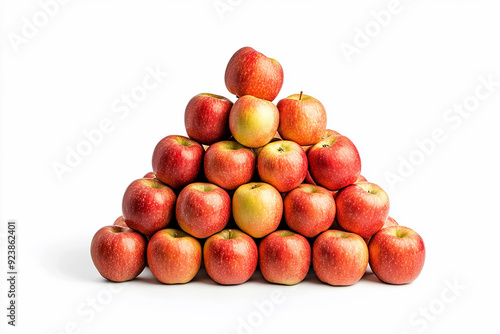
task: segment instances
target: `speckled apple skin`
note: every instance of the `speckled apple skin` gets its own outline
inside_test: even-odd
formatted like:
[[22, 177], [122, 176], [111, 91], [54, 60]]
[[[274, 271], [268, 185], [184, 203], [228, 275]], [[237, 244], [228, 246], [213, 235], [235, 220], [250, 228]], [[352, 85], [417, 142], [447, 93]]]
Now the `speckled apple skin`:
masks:
[[[424, 242], [420, 235], [411, 229], [403, 226], [391, 226], [382, 229], [370, 239], [369, 246], [370, 266], [374, 274], [382, 281], [391, 284], [405, 284], [413, 282], [420, 274], [424, 265], [426, 252]], [[397, 232], [398, 234], [407, 233], [407, 236], [401, 237], [396, 236]]]
[[302, 184], [297, 188], [289, 192], [284, 199], [284, 217], [287, 224], [292, 230], [301, 234], [307, 237], [315, 237], [322, 232], [328, 229], [333, 223], [336, 213], [336, 207], [334, 199], [330, 191], [322, 187], [308, 184]]
[[147, 241], [145, 237], [129, 228], [113, 225], [103, 227], [97, 231], [92, 240], [91, 245], [91, 258], [96, 268], [103, 277], [109, 280], [117, 282], [122, 282], [134, 279], [142, 272], [146, 265], [146, 253]]
[[337, 230], [328, 230], [319, 235], [315, 241], [313, 247], [313, 267], [317, 276], [321, 281], [331, 285], [344, 286], [353, 284], [359, 281], [365, 272], [369, 261], [368, 253], [368, 249], [364, 240], [356, 234]]
[[[204, 265], [209, 276], [216, 282], [220, 284], [227, 285], [241, 284], [249, 280], [255, 271], [258, 263], [258, 249], [254, 240], [249, 236], [243, 232], [238, 230], [224, 230], [212, 236], [206, 240], [203, 251]], [[234, 234], [231, 239], [226, 239], [229, 232]]]

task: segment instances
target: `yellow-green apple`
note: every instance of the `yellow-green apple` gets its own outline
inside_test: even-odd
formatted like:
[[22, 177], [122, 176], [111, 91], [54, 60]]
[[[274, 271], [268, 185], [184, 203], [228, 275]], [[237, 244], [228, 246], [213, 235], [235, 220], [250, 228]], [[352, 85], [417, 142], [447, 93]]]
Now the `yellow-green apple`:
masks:
[[118, 217], [114, 222], [113, 225], [125, 227], [129, 227], [125, 222], [124, 218], [122, 217], [124, 216], [122, 216]]
[[293, 94], [279, 101], [277, 105], [280, 116], [280, 120], [278, 132], [284, 140], [290, 140], [294, 141], [300, 145], [311, 145], [315, 144], [321, 140], [326, 131], [327, 119], [326, 110], [320, 101], [311, 96], [303, 94]]
[[232, 207], [233, 217], [238, 227], [251, 236], [255, 238], [261, 238], [276, 230], [280, 223], [283, 212], [283, 201], [280, 193], [274, 187], [269, 184], [260, 182], [253, 182], [238, 187], [234, 193], [232, 200]]
[[307, 174], [307, 157], [301, 146], [292, 141], [284, 140], [270, 143], [265, 146], [260, 153], [257, 160], [257, 168], [259, 176], [261, 180], [274, 186], [280, 192], [288, 192], [300, 185], [304, 180]]
[[181, 229], [197, 238], [206, 238], [224, 229], [229, 220], [231, 213], [231, 200], [227, 192], [218, 186], [210, 183], [193, 183], [186, 186], [179, 194], [176, 205], [176, 219]]
[[283, 84], [283, 70], [279, 62], [274, 59], [268, 57], [250, 47], [243, 47], [234, 54], [229, 61], [225, 73], [225, 83], [228, 90], [233, 94], [239, 97], [246, 95], [251, 95], [261, 99], [272, 101], [276, 98]]
[[149, 172], [147, 173], [142, 177], [145, 178], [156, 178], [156, 176], [153, 172]]
[[146, 253], [147, 241], [145, 237], [139, 233], [129, 228], [115, 225], [112, 225], [103, 227], [97, 231], [92, 240], [91, 245], [91, 257], [94, 264], [101, 275], [105, 278], [112, 281], [119, 282], [127, 281], [135, 278], [142, 272], [146, 265]]
[[259, 267], [263, 276], [268, 282], [289, 285], [293, 285], [302, 281], [306, 276], [310, 267], [311, 259], [311, 248], [307, 239], [300, 234], [285, 230], [281, 230], [272, 233], [267, 236], [260, 242], [259, 249]]
[[169, 187], [156, 179], [139, 179], [132, 182], [127, 188], [123, 197], [122, 206], [122, 213], [126, 224], [133, 229], [148, 236], [152, 235], [157, 231], [166, 227], [170, 221], [173, 215], [176, 196], [173, 190]]
[[370, 237], [381, 229], [388, 217], [390, 205], [388, 196], [382, 188], [375, 184], [367, 182], [360, 182], [351, 185], [341, 190], [335, 199], [337, 208], [336, 218], [340, 226], [347, 231], [355, 233], [364, 238]]
[[179, 189], [192, 182], [196, 179], [202, 168], [202, 160], [205, 151], [199, 143], [187, 137], [175, 135], [171, 135], [164, 138], [157, 144], [154, 150], [152, 161], [153, 171], [158, 179], [175, 189]]
[[332, 135], [318, 142], [308, 150], [308, 154], [309, 170], [313, 180], [318, 184], [330, 190], [337, 190], [345, 187], [355, 182], [360, 174], [361, 168], [361, 160], [357, 149], [350, 139], [344, 136], [338, 135]]
[[199, 241], [183, 231], [175, 229], [164, 229], [155, 233], [149, 241], [147, 248], [147, 258], [150, 269], [152, 273], [160, 282], [168, 284], [185, 283], [191, 281], [200, 269], [202, 256], [202, 249]]
[[205, 153], [204, 162], [204, 172], [208, 181], [228, 190], [233, 190], [243, 184], [250, 182], [254, 173], [256, 162], [255, 153], [250, 149], [234, 141], [222, 141], [211, 145]]
[[227, 229], [212, 236], [205, 241], [203, 252], [204, 263], [207, 273], [215, 282], [225, 285], [240, 284], [245, 282], [252, 276], [256, 269], [258, 261], [258, 251], [256, 243], [251, 237], [239, 230]]
[[352, 233], [336, 230], [328, 230], [318, 236], [313, 245], [313, 268], [319, 280], [328, 284], [342, 286], [351, 285], [359, 281], [366, 271], [369, 259], [369, 254], [367, 246], [363, 239], [359, 235]]
[[230, 100], [222, 96], [208, 93], [203, 93], [195, 96], [190, 100], [186, 108], [184, 116], [184, 120], [186, 131], [189, 137], [197, 141], [202, 144], [209, 145], [222, 140], [227, 140], [231, 135], [228, 121], [229, 117], [229, 113], [233, 104]]
[[322, 187], [308, 184], [303, 184], [286, 194], [284, 201], [284, 217], [287, 224], [292, 230], [301, 234], [306, 237], [315, 237], [322, 232], [330, 228], [334, 220], [336, 211], [335, 202], [330, 192], [326, 189]]
[[275, 105], [271, 102], [248, 95], [241, 97], [236, 101], [231, 109], [229, 116], [229, 125], [231, 133], [236, 140], [243, 145], [248, 147], [255, 148], [263, 146], [270, 142], [273, 138], [278, 128], [279, 122], [279, 112]]
[[374, 235], [370, 241], [368, 248], [369, 248], [370, 266], [373, 272], [381, 281], [392, 284], [405, 284], [414, 281], [419, 275], [423, 267], [425, 260], [425, 246], [423, 240], [420, 235], [408, 227], [400, 226], [391, 226], [382, 229]]

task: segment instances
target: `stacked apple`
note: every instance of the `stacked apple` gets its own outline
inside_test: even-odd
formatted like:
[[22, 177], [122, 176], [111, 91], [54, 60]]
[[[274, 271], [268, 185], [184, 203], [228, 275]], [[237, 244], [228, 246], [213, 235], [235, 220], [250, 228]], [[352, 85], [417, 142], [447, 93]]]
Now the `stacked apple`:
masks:
[[185, 110], [185, 126], [188, 137], [173, 135], [163, 138], [154, 149], [152, 160], [152, 172], [130, 184], [124, 193], [121, 217], [111, 226], [104, 227], [95, 234], [91, 246], [91, 256], [97, 269], [103, 277], [117, 282], [135, 279], [148, 264], [153, 275], [161, 282], [171, 284], [188, 282], [194, 278], [203, 263], [208, 275], [219, 284], [239, 284], [249, 280], [258, 266], [267, 281], [287, 285], [299, 283], [306, 277], [311, 265], [320, 281], [333, 285], [350, 285], [356, 283], [365, 273], [368, 264], [381, 281], [393, 284], [411, 283], [420, 273], [426, 256], [422, 238], [410, 228], [400, 226], [389, 215], [389, 198], [384, 190], [361, 176], [361, 161], [357, 148], [350, 139], [333, 130], [326, 130], [327, 114], [321, 101], [301, 93], [292, 95], [273, 104], [283, 84], [283, 71], [280, 63], [247, 46], [236, 52], [229, 61], [225, 74], [225, 82], [229, 91], [238, 97], [234, 104], [227, 98], [212, 94], [199, 94], [192, 98]]

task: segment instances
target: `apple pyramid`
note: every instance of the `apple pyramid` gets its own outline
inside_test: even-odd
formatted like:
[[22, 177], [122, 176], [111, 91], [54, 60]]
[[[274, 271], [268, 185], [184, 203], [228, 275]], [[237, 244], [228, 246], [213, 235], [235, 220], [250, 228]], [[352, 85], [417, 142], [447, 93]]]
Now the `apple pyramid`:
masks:
[[361, 175], [361, 161], [357, 148], [350, 139], [336, 131], [327, 129], [327, 113], [320, 100], [302, 93], [291, 95], [273, 104], [283, 84], [283, 70], [280, 63], [249, 47], [243, 47], [230, 58], [225, 74], [226, 88], [238, 98], [234, 103], [222, 96], [204, 93], [194, 96], [187, 105], [184, 119], [187, 136], [170, 135], [160, 140], [154, 150], [152, 160], [153, 171], [128, 185], [123, 198], [122, 214], [113, 225], [103, 227], [95, 235], [91, 244], [91, 257], [102, 277], [118, 282], [134, 279], [148, 266], [158, 281], [168, 284], [187, 283], [193, 279], [203, 263], [208, 275], [222, 285], [241, 284], [249, 280], [258, 266], [265, 280], [274, 283], [292, 285], [304, 280], [312, 265], [318, 279], [330, 285], [350, 285], [360, 281], [368, 266], [381, 281], [392, 284], [410, 283], [420, 275], [425, 259], [425, 248], [422, 238], [410, 228], [401, 226], [389, 216], [389, 198], [384, 190]]

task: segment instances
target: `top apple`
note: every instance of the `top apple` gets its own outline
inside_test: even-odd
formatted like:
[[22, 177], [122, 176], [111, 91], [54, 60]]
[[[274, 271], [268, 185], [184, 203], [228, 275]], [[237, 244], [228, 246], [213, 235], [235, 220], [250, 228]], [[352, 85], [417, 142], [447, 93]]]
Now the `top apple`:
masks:
[[228, 63], [225, 74], [225, 83], [228, 90], [233, 94], [239, 97], [246, 95], [251, 95], [258, 98], [273, 101], [277, 96], [281, 89], [283, 82], [283, 70], [279, 62], [274, 59], [268, 57], [250, 47], [243, 47], [234, 54]]

